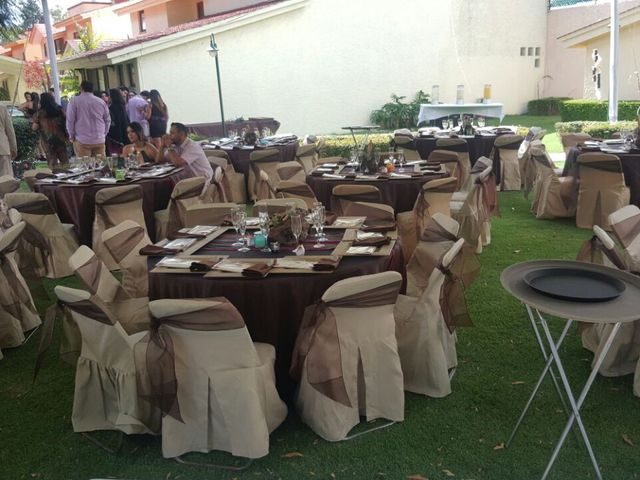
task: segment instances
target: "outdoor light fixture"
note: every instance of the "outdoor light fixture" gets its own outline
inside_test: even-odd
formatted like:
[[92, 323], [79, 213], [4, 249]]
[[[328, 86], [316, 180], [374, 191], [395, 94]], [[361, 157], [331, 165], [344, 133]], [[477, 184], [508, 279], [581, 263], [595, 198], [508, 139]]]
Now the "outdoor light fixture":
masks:
[[210, 44], [207, 50], [210, 56], [215, 59], [215, 63], [216, 69], [220, 108], [222, 129], [223, 131], [223, 137], [227, 138], [227, 130], [224, 115], [224, 111], [222, 93], [220, 73], [218, 55], [219, 57], [219, 50], [213, 32], [210, 37]]

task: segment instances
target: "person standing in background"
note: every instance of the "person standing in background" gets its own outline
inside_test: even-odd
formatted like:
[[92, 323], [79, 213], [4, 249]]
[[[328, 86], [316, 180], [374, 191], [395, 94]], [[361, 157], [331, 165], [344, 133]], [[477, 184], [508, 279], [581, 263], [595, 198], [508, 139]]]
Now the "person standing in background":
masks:
[[71, 100], [67, 108], [67, 129], [70, 139], [73, 143], [76, 156], [93, 156], [105, 154], [105, 138], [109, 131], [111, 122], [109, 111], [104, 101], [93, 94], [93, 84], [85, 79], [80, 86], [82, 92]]
[[[130, 122], [137, 122], [142, 126], [144, 135], [145, 137], [149, 137], [149, 124], [148, 119], [150, 116], [150, 108], [146, 99], [142, 97], [142, 93], [132, 96], [127, 104], [127, 111]], [[148, 92], [144, 92], [148, 94]]]
[[166, 134], [168, 118], [169, 116], [168, 109], [161, 96], [158, 90], [153, 89], [150, 91], [151, 111], [151, 115], [149, 123], [151, 142], [156, 148], [160, 148], [162, 139], [162, 136]]
[[121, 154], [124, 145], [128, 143], [127, 132], [127, 126], [129, 122], [127, 117], [125, 101], [119, 89], [110, 89], [109, 92], [111, 103], [109, 107], [109, 111], [111, 119], [111, 124], [107, 139], [107, 149], [109, 155]]
[[0, 104], [0, 176], [5, 175], [9, 175], [14, 176], [12, 162], [17, 156], [17, 144], [12, 119], [6, 107]]
[[49, 168], [54, 168], [60, 163], [64, 164], [68, 162], [67, 145], [68, 147], [68, 138], [65, 126], [65, 115], [62, 109], [55, 101], [54, 96], [48, 93], [43, 93], [40, 98], [40, 108], [34, 118], [32, 129], [39, 133], [41, 145], [43, 147]]

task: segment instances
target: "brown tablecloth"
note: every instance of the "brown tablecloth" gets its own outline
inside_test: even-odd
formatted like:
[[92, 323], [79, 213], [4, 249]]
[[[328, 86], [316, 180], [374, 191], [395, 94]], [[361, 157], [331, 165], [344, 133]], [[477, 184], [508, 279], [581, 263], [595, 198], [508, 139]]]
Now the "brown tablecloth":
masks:
[[325, 291], [336, 282], [345, 278], [394, 270], [404, 274], [402, 250], [397, 242], [390, 257], [344, 257], [336, 271], [328, 274], [309, 274], [271, 275], [263, 279], [256, 280], [241, 278], [204, 279], [200, 274], [149, 273], [149, 293], [151, 299], [174, 298], [200, 298], [220, 296], [225, 297], [238, 308], [254, 341], [268, 343], [276, 347], [276, 376], [279, 393], [285, 398], [291, 399], [295, 385], [288, 373], [293, 348], [304, 310], [308, 306], [319, 300]]
[[381, 180], [363, 181], [327, 179], [319, 176], [307, 176], [306, 182], [314, 192], [316, 198], [324, 204], [326, 208], [330, 208], [332, 191], [335, 186], [343, 184], [354, 184], [358, 185], [362, 184], [375, 186], [381, 191], [383, 203], [392, 206], [396, 213], [412, 210], [419, 193], [421, 192], [422, 185], [430, 180], [437, 178], [442, 178], [441, 174], [407, 179]]
[[[92, 246], [92, 232], [95, 213], [95, 195], [100, 189], [116, 186], [112, 184], [92, 184], [80, 185], [36, 183], [35, 190], [47, 196], [53, 205], [62, 223], [73, 223], [80, 244]], [[186, 178], [186, 174], [182, 169], [178, 169], [169, 174], [158, 178], [141, 179], [134, 182], [120, 183], [116, 185], [141, 185], [143, 194], [143, 208], [147, 230], [152, 240], [155, 236], [155, 223], [154, 212], [166, 208], [174, 186], [179, 180]]]
[[[630, 203], [640, 207], [640, 153], [615, 153], [620, 159], [626, 184], [629, 188], [630, 192]], [[573, 147], [568, 151], [562, 174], [564, 176], [572, 175], [578, 178], [577, 165], [577, 157], [582, 153], [577, 147]]]
[[[255, 149], [236, 149], [230, 150], [224, 149], [229, 156], [236, 172], [245, 174], [245, 179], [248, 179], [248, 175], [250, 168], [249, 156]], [[295, 160], [295, 156], [299, 142], [293, 142], [288, 144], [268, 146], [264, 148], [275, 148], [281, 151], [281, 161], [284, 162]]]

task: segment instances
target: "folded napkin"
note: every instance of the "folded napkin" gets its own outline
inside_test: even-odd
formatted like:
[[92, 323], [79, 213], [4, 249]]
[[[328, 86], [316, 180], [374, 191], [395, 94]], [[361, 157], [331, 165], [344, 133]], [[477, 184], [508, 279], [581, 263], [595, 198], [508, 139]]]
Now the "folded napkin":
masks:
[[372, 254], [376, 252], [376, 247], [368, 246], [352, 246], [346, 251], [347, 255], [368, 255]]
[[332, 271], [336, 269], [339, 263], [339, 260], [334, 260], [330, 258], [323, 258], [314, 263], [313, 268], [314, 271]]
[[249, 278], [264, 278], [270, 271], [273, 267], [272, 265], [268, 265], [263, 263], [258, 263], [249, 266], [245, 268], [242, 272], [242, 276]]
[[379, 247], [387, 245], [391, 242], [391, 238], [385, 236], [381, 238], [378, 238], [357, 239], [351, 244], [354, 246], [368, 246]]
[[305, 270], [310, 270], [314, 269], [314, 264], [311, 262], [303, 260], [278, 259], [275, 265], [276, 268], [292, 269]]
[[178, 254], [180, 250], [176, 249], [166, 248], [150, 244], [144, 247], [139, 250], [139, 254], [145, 256], [156, 256], [173, 255]]
[[396, 230], [396, 222], [388, 222], [386, 223], [372, 224], [360, 226], [360, 230], [366, 232], [383, 232], [392, 231]]
[[200, 272], [201, 271], [208, 271], [212, 269], [218, 263], [217, 261], [209, 260], [203, 260], [205, 259], [197, 261], [192, 262], [189, 268], [192, 271]]

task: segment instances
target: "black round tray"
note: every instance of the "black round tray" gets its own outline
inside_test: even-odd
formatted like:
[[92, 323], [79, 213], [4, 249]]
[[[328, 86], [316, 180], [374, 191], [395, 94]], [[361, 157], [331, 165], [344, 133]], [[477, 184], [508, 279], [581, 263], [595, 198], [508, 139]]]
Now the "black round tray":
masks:
[[575, 268], [564, 268], [553, 267], [543, 268], [527, 273], [524, 278], [524, 282], [533, 289], [542, 294], [559, 299], [581, 302], [601, 302], [614, 299], [621, 295], [627, 286], [622, 281], [607, 274]]

